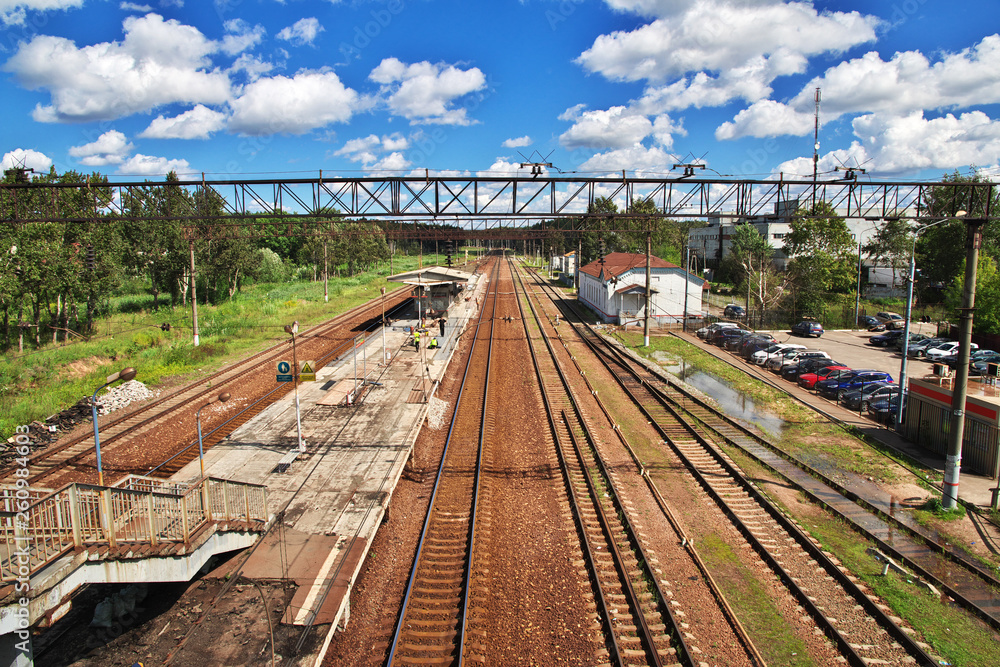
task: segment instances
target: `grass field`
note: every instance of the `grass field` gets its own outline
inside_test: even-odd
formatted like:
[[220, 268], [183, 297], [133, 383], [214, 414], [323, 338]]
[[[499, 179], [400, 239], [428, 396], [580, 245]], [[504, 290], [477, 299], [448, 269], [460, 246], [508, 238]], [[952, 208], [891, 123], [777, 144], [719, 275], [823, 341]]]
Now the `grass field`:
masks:
[[[330, 303], [324, 302], [323, 283], [307, 281], [251, 285], [219, 305], [198, 304], [200, 347], [192, 345], [192, 314], [190, 306], [172, 308], [168, 305], [152, 312], [152, 296], [141, 292], [112, 298], [113, 315], [96, 322], [96, 330], [89, 340], [47, 346], [18, 355], [15, 351], [5, 354], [0, 362], [0, 432], [7, 438], [17, 426], [44, 419], [92, 394], [108, 375], [129, 365], [138, 369], [137, 379], [152, 388], [174, 378], [206, 374], [229, 359], [242, 357], [287, 337], [282, 326], [298, 319], [302, 326], [312, 325], [380, 295], [380, 288], [395, 289], [400, 285], [387, 282], [388, 264], [351, 278], [332, 278], [329, 282]], [[396, 256], [392, 270], [397, 273], [418, 268], [417, 256]], [[424, 267], [444, 262], [444, 256], [423, 255]], [[170, 331], [161, 330], [162, 323], [170, 323]]]

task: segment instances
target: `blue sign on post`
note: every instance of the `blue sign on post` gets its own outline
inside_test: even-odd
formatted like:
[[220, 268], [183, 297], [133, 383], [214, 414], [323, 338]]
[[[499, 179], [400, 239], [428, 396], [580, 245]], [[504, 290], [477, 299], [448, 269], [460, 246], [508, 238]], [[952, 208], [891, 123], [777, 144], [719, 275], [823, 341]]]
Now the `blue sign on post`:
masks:
[[277, 382], [293, 382], [293, 376], [291, 373], [291, 364], [287, 361], [279, 361], [277, 364], [277, 373], [276, 378]]

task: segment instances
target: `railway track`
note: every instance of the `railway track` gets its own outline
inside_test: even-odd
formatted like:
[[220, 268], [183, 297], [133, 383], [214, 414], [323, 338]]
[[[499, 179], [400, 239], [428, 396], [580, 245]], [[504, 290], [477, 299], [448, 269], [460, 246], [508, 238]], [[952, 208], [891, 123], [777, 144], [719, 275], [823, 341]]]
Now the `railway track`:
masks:
[[[115, 450], [140, 437], [148, 444], [157, 441], [153, 436], [162, 423], [171, 421], [176, 413], [222, 391], [225, 387], [256, 373], [262, 372], [288, 353], [288, 344], [283, 342], [255, 354], [194, 383], [152, 401], [131, 412], [101, 423], [101, 445], [104, 458], [111, 460]], [[83, 434], [63, 441], [32, 454], [28, 460], [28, 483], [39, 488], [50, 481], [64, 481], [76, 471], [80, 477], [91, 475], [96, 471], [93, 435]], [[371, 320], [381, 321], [381, 302], [376, 301], [361, 305], [310, 329], [298, 338], [307, 342], [298, 344], [304, 347], [315, 340], [319, 349], [302, 352], [315, 356], [318, 368], [335, 359], [350, 348], [356, 328], [367, 322], [372, 329]], [[408, 304], [409, 298], [406, 288], [401, 288], [386, 299], [387, 316]], [[277, 400], [289, 387], [274, 383], [272, 378], [268, 391], [250, 402], [261, 409], [263, 400]], [[162, 443], [168, 447], [161, 459], [170, 459], [180, 451], [190, 450], [190, 446]], [[13, 483], [15, 468], [9, 468], [0, 473], [0, 483]], [[182, 464], [197, 456], [196, 452], [176, 460]], [[228, 434], [215, 429], [215, 442]], [[148, 473], [147, 468], [135, 472]]]
[[493, 346], [495, 315], [499, 298], [497, 291], [499, 262], [494, 265], [492, 278], [480, 311], [455, 408], [406, 590], [388, 654], [388, 665], [415, 665], [461, 663], [466, 651], [477, 651], [473, 641], [466, 647], [469, 592], [473, 578], [472, 561], [484, 442], [489, 426], [487, 415], [490, 365]]
[[963, 552], [942, 546], [928, 530], [892, 508], [871, 502], [724, 414], [720, 413], [692, 393], [667, 378], [656, 375], [664, 383], [658, 387], [664, 399], [677, 410], [686, 412], [695, 420], [709, 437], [733, 447], [780, 475], [800, 489], [809, 499], [825, 508], [849, 524], [858, 532], [875, 542], [884, 553], [898, 560], [938, 587], [963, 606], [996, 629], [1000, 630], [1000, 580]]
[[[829, 555], [757, 490], [715, 443], [701, 432], [695, 418], [673, 408], [656, 390], [662, 380], [651, 375], [645, 367], [610, 345], [590, 327], [576, 321], [576, 313], [567, 308], [563, 311], [577, 336], [585, 342], [675, 453], [744, 538], [795, 598], [849, 664], [866, 665], [885, 661], [926, 665], [938, 664], [939, 657], [928, 654], [928, 648], [911, 637], [912, 629], [904, 630], [882, 605]], [[554, 291], [544, 286], [550, 297], [566, 306]]]
[[530, 346], [533, 365], [541, 383], [543, 397], [573, 508], [605, 634], [608, 640], [609, 658], [615, 665], [696, 665], [695, 655], [686, 641], [680, 622], [671, 609], [664, 582], [651, 565], [657, 560], [648, 553], [634, 526], [596, 447], [595, 438], [573, 394], [569, 380], [561, 367], [547, 328], [529, 300], [530, 318], [525, 314], [523, 302], [518, 302]]

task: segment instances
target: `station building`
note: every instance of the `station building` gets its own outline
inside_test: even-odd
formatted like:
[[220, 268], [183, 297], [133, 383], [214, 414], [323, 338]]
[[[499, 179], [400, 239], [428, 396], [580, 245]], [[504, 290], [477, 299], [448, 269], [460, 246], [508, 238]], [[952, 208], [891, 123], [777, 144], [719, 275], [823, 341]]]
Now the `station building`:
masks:
[[388, 281], [405, 283], [412, 286], [412, 296], [417, 304], [421, 317], [437, 318], [446, 313], [462, 292], [472, 275], [464, 272], [440, 266], [432, 266], [390, 276]]
[[[620, 324], [634, 324], [645, 319], [646, 254], [634, 253], [611, 253], [579, 269], [579, 300], [593, 310], [604, 322]], [[705, 283], [702, 279], [665, 260], [650, 256], [651, 318], [658, 326], [682, 322], [685, 317], [685, 293], [687, 317], [700, 317], [702, 313], [702, 291]]]

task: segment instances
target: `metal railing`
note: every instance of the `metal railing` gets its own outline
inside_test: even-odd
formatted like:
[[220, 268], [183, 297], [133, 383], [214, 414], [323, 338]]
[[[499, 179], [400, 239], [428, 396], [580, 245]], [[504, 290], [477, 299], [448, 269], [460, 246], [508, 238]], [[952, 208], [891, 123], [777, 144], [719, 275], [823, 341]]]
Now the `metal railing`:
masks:
[[268, 521], [266, 487], [259, 485], [214, 478], [204, 478], [189, 486], [135, 476], [131, 476], [113, 487], [74, 483], [39, 498], [26, 489], [3, 489], [0, 517], [0, 581], [13, 581], [26, 578], [57, 558], [74, 549], [95, 546], [115, 547], [120, 543], [141, 543], [155, 546], [163, 542], [188, 544], [195, 533], [211, 522], [222, 521], [264, 522]]

